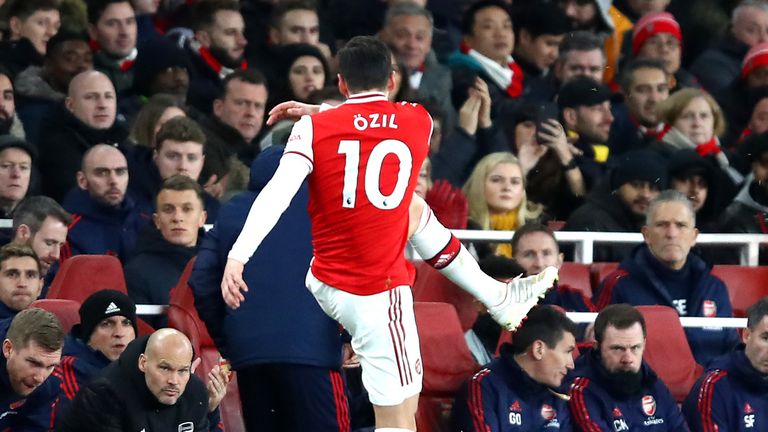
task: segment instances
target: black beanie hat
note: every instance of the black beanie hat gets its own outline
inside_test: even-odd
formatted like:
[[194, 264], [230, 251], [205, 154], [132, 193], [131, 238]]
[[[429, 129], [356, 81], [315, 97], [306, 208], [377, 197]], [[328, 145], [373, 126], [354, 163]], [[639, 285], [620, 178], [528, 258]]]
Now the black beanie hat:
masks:
[[130, 320], [134, 329], [136, 336], [138, 336], [136, 309], [135, 303], [125, 294], [116, 290], [104, 289], [93, 294], [86, 299], [82, 304], [79, 310], [80, 320], [80, 337], [87, 343], [95, 328], [102, 320], [114, 316], [124, 316]]
[[645, 181], [658, 186], [659, 190], [664, 190], [667, 185], [667, 166], [664, 160], [656, 153], [650, 150], [634, 150], [623, 154], [618, 157], [618, 161], [611, 175], [610, 185], [612, 190], [616, 190], [623, 184], [638, 180]]

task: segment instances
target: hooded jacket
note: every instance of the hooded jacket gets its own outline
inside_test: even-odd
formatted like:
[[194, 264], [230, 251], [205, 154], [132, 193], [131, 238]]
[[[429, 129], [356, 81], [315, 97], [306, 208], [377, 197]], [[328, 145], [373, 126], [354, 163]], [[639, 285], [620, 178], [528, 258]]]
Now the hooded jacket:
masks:
[[56, 431], [63, 432], [68, 431], [87, 432], [162, 431], [206, 432], [210, 428], [207, 417], [208, 405], [208, 398], [205, 384], [192, 373], [185, 389], [174, 405], [163, 405], [148, 389], [144, 374], [138, 367], [139, 355], [145, 351], [149, 335], [134, 340], [128, 345], [120, 358], [106, 367], [101, 375], [79, 391], [73, 402], [70, 409], [56, 426]]
[[101, 204], [92, 198], [88, 192], [77, 187], [69, 192], [61, 205], [73, 215], [73, 220], [69, 227], [67, 235], [67, 243], [62, 254], [62, 259], [81, 254], [104, 254], [117, 256], [124, 262], [131, 255], [138, 236], [139, 228], [143, 224], [131, 198], [127, 195], [118, 208], [110, 207]]
[[687, 432], [688, 428], [684, 418], [668, 388], [657, 376], [647, 363], [643, 362], [640, 370], [642, 377], [639, 390], [627, 395], [618, 392], [616, 387], [625, 387], [627, 383], [613, 383], [600, 358], [599, 353], [596, 349], [589, 349], [577, 359], [573, 376], [577, 377], [572, 384], [569, 405], [575, 430], [591, 431], [650, 431], [654, 432], [667, 431]]
[[[341, 340], [337, 323], [323, 313], [314, 298], [304, 285], [312, 254], [310, 220], [307, 212], [308, 190], [306, 183], [301, 187], [292, 202], [273, 229], [245, 266], [243, 276], [249, 288], [244, 294], [245, 300], [237, 310], [227, 308], [222, 299], [220, 284], [229, 251], [240, 233], [254, 200], [275, 172], [284, 148], [274, 145], [261, 153], [251, 165], [249, 191], [236, 196], [221, 207], [221, 216], [214, 227], [207, 233], [199, 251], [189, 283], [193, 291], [198, 312], [223, 356], [229, 359], [235, 369], [266, 363], [291, 363], [338, 369], [340, 365]], [[259, 329], [259, 331], [244, 331], [244, 329]]]
[[[605, 278], [593, 301], [599, 310], [610, 304], [623, 303], [634, 305], [662, 305], [675, 308], [682, 316], [703, 317], [732, 317], [732, 308], [727, 289], [722, 280], [711, 274], [711, 267], [694, 253], [689, 254], [683, 271], [688, 271], [692, 282], [685, 299], [685, 306], [676, 305], [663, 277], [653, 268], [661, 265], [650, 252], [646, 243], [635, 247], [630, 256], [620, 263], [618, 270]], [[738, 335], [734, 329], [710, 328], [686, 328], [685, 332], [692, 352], [697, 362], [705, 366], [716, 357], [731, 350], [738, 342]], [[686, 314], [680, 313], [683, 306]]]
[[572, 431], [573, 429], [566, 401], [554, 392], [560, 392], [534, 380], [515, 361], [510, 344], [502, 345], [501, 358], [495, 360], [474, 375], [461, 389], [456, 399], [453, 410], [454, 427], [456, 431], [469, 432], [558, 431]]
[[18, 116], [23, 123], [27, 141], [37, 146], [47, 113], [54, 109], [66, 98], [66, 94], [53, 89], [49, 83], [42, 78], [42, 66], [31, 66], [19, 74], [14, 82], [14, 90], [16, 94], [16, 111]]
[[719, 430], [733, 432], [768, 432], [768, 377], [755, 369], [747, 358], [743, 346], [737, 350], [715, 360], [707, 371], [692, 388], [682, 407], [685, 416], [693, 432], [699, 432]]

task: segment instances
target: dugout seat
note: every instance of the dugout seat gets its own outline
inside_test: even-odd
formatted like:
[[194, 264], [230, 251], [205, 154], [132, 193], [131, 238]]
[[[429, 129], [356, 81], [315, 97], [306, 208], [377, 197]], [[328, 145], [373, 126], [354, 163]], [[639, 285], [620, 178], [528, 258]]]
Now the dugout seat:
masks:
[[703, 367], [696, 362], [690, 349], [676, 310], [667, 306], [654, 305], [652, 306], [636, 306], [645, 319], [647, 332], [646, 347], [644, 354], [644, 358], [666, 385], [679, 403], [683, 401], [696, 381], [704, 371]]
[[456, 311], [450, 304], [433, 302], [415, 302], [414, 309], [419, 334], [423, 368], [423, 389], [420, 396], [416, 421], [418, 431], [429, 432], [450, 431], [450, 416], [455, 394], [463, 382], [480, 368], [471, 354], [464, 338], [464, 334]]
[[619, 264], [618, 262], [599, 262], [590, 264], [590, 281], [593, 293], [597, 292], [602, 282], [607, 276], [618, 268]]
[[126, 283], [122, 266], [117, 257], [106, 255], [76, 255], [65, 260], [61, 265], [47, 293], [46, 299], [68, 299], [81, 303], [89, 296], [95, 292], [104, 289], [113, 289], [127, 294]]
[[216, 347], [207, 330], [207, 328], [200, 318], [194, 304], [194, 297], [191, 288], [188, 284], [194, 265], [196, 257], [193, 257], [187, 264], [175, 287], [171, 289], [169, 297], [169, 303], [180, 307], [187, 311], [192, 318], [196, 323], [201, 340], [200, 342], [202, 346]]
[[[207, 374], [213, 367], [219, 363], [220, 354], [212, 343], [206, 344], [200, 330], [205, 328], [201, 321], [188, 310], [177, 304], [172, 303], [168, 307], [167, 313], [169, 326], [182, 332], [189, 338], [195, 351], [195, 356], [201, 358], [201, 362], [195, 371], [196, 375], [205, 382], [207, 382]], [[227, 393], [220, 405], [221, 416], [226, 432], [241, 432], [245, 431], [236, 373], [233, 372], [232, 377], [227, 389]]]
[[592, 288], [591, 281], [590, 266], [586, 264], [571, 262], [563, 262], [563, 263], [559, 271], [559, 283], [566, 284], [580, 291], [590, 300], [592, 296]]
[[746, 309], [762, 298], [768, 295], [768, 267], [763, 266], [753, 267], [734, 265], [715, 265], [712, 270], [712, 274], [722, 279], [728, 290], [730, 300], [736, 317], [746, 317]]
[[52, 313], [59, 319], [65, 334], [68, 333], [75, 324], [79, 324], [80, 320], [79, 313], [80, 303], [74, 300], [64, 299], [40, 299], [33, 302], [30, 307], [43, 309]]
[[433, 302], [448, 303], [454, 307], [461, 324], [461, 328], [465, 331], [471, 328], [477, 318], [478, 311], [473, 297], [443, 276], [440, 272], [430, 265], [422, 260], [413, 262], [416, 269], [416, 277], [413, 288], [413, 294], [414, 302]]

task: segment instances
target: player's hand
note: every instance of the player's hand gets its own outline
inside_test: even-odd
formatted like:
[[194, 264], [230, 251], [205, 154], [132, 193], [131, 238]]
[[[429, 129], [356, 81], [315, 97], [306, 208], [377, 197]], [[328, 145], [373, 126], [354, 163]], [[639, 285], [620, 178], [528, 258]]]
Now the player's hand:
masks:
[[358, 356], [354, 352], [350, 343], [345, 343], [342, 348], [342, 368], [355, 368], [360, 367], [360, 362]]
[[229, 382], [229, 374], [218, 365], [216, 365], [209, 372], [207, 386], [209, 412], [214, 411], [219, 405], [227, 392], [227, 386]]
[[304, 115], [310, 115], [319, 112], [321, 106], [307, 104], [295, 101], [287, 101], [289, 102], [284, 102], [277, 105], [270, 110], [266, 124], [270, 126], [284, 119], [297, 120]]
[[248, 291], [248, 288], [242, 277], [244, 266], [244, 264], [236, 260], [229, 258], [227, 262], [221, 284], [222, 294], [224, 301], [230, 308], [235, 309], [239, 307], [241, 302], [245, 300], [243, 293]]

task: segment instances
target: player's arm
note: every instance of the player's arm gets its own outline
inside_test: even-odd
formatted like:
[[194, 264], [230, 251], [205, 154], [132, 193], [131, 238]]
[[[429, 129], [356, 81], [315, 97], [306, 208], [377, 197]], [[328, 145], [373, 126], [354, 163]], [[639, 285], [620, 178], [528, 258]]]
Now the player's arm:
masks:
[[310, 117], [303, 117], [293, 128], [286, 150], [274, 175], [254, 201], [239, 236], [230, 250], [221, 285], [224, 300], [231, 308], [237, 308], [244, 297], [241, 291], [248, 291], [242, 276], [244, 266], [276, 223], [302, 185], [303, 181], [312, 169], [312, 125]]

